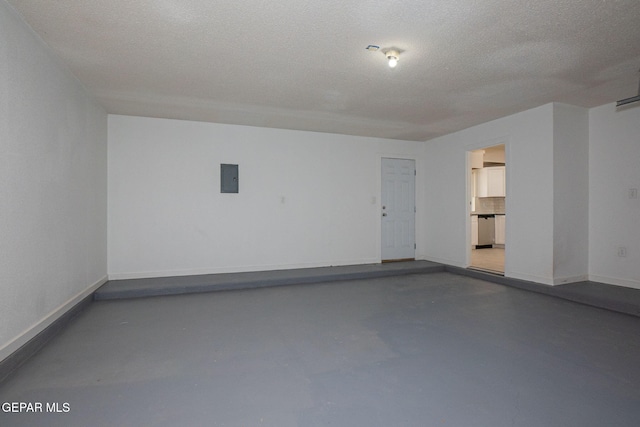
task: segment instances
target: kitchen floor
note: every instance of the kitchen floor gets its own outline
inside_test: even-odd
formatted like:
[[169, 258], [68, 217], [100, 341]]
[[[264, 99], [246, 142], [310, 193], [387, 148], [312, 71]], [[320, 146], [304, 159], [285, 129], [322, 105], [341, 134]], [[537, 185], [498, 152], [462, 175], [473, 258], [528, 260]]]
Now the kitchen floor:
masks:
[[[443, 272], [355, 281], [98, 302], [94, 302], [43, 349], [0, 385], [0, 402], [43, 403], [43, 411], [15, 413], [0, 410], [0, 426], [20, 426], [258, 426], [297, 427], [332, 426], [367, 427], [398, 426], [589, 427], [637, 425], [640, 414], [640, 318], [596, 308], [514, 288]], [[62, 410], [56, 413], [46, 412], [48, 407]]]
[[483, 249], [476, 249], [472, 250], [471, 259], [471, 267], [492, 272], [504, 273], [505, 248], [485, 248]]

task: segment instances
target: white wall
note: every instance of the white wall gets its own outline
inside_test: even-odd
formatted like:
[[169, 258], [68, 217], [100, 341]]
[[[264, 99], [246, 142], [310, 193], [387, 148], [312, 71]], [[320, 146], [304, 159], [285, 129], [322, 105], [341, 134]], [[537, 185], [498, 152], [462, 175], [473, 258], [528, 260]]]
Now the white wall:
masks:
[[443, 137], [428, 141], [423, 148], [424, 200], [428, 201], [420, 215], [424, 223], [424, 233], [422, 237], [424, 248], [424, 255], [426, 259], [451, 265], [465, 267], [467, 212], [465, 157], [466, 153], [463, 147], [464, 137], [459, 132]]
[[424, 149], [425, 198], [424, 221], [424, 258], [462, 267], [467, 267], [470, 244], [468, 237], [469, 222], [466, 180], [466, 151], [505, 143], [507, 168], [506, 231], [507, 249], [505, 263], [505, 276], [549, 284], [553, 284], [553, 248], [554, 244], [553, 187], [553, 103], [454, 133], [427, 142]]
[[[640, 288], [640, 199], [630, 199], [628, 192], [630, 188], [640, 189], [640, 106], [635, 105], [616, 110], [615, 104], [608, 104], [589, 110], [589, 137], [590, 141], [589, 174], [589, 276], [591, 280], [614, 284]], [[627, 247], [627, 257], [618, 257], [618, 247]]]
[[[371, 263], [380, 262], [380, 160], [383, 155], [418, 159], [421, 143], [308, 132], [171, 120], [109, 115], [109, 199], [108, 230], [109, 278], [122, 278], [198, 274], [333, 265]], [[220, 194], [220, 163], [240, 164], [239, 194]]]
[[59, 66], [47, 48], [5, 1], [0, 1], [0, 154], [0, 295], [0, 360], [5, 358], [106, 279], [106, 146], [107, 114], [86, 96], [82, 87], [65, 69]]
[[553, 201], [554, 217], [553, 277], [556, 284], [588, 280], [588, 177], [589, 155], [588, 110], [580, 107], [555, 103], [554, 108], [554, 165], [553, 169], [554, 183]]
[[[563, 104], [550, 104], [477, 126], [421, 144], [316, 133], [119, 116], [109, 116], [109, 274], [114, 278], [141, 277], [376, 262], [380, 255], [379, 224], [379, 160], [383, 155], [418, 159], [418, 257], [463, 267], [467, 266], [469, 222], [466, 191], [466, 151], [505, 143], [507, 160], [507, 252], [505, 275], [552, 285], [586, 279], [637, 287], [638, 279], [638, 202], [627, 198], [627, 188], [638, 188], [638, 108], [615, 112], [609, 105], [588, 110]], [[219, 194], [219, 163], [240, 163], [241, 191], [238, 195]], [[616, 257], [619, 245], [627, 247], [627, 258]]]

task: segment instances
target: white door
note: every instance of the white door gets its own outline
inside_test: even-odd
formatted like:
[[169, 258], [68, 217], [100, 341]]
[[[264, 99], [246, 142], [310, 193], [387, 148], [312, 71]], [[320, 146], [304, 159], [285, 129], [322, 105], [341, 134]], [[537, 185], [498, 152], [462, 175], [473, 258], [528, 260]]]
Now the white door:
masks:
[[415, 160], [382, 158], [382, 192], [381, 196], [382, 234], [382, 252], [381, 257], [383, 261], [410, 259], [415, 259]]

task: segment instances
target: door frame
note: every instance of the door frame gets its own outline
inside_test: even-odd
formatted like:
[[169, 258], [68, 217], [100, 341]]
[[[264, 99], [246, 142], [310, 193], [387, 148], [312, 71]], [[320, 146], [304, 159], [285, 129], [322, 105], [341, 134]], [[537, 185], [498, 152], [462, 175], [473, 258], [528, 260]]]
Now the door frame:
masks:
[[[471, 257], [472, 253], [471, 244], [471, 202], [473, 186], [471, 167], [471, 152], [477, 150], [499, 145], [504, 145], [505, 149], [505, 184], [506, 188], [505, 197], [505, 213], [510, 211], [509, 204], [511, 188], [510, 178], [511, 152], [511, 144], [508, 136], [507, 136], [471, 143], [465, 145], [465, 175], [466, 179], [465, 198], [466, 202], [465, 243], [465, 268], [469, 268], [471, 264]], [[505, 244], [505, 261], [504, 276], [507, 277], [509, 256], [509, 252]], [[505, 242], [508, 242], [510, 233], [509, 228], [511, 221], [507, 221], [505, 229]]]
[[421, 249], [421, 245], [418, 239], [422, 229], [418, 214], [420, 211], [422, 197], [419, 197], [421, 193], [419, 184], [421, 175], [420, 168], [420, 159], [417, 155], [379, 152], [377, 158], [377, 166], [376, 170], [377, 182], [377, 196], [373, 196], [372, 203], [375, 207], [376, 223], [377, 228], [376, 235], [376, 246], [378, 263], [382, 262], [382, 206], [381, 202], [382, 198], [382, 159], [389, 158], [389, 159], [410, 160], [414, 161], [416, 172], [414, 190], [414, 199], [416, 210], [414, 213], [414, 241], [416, 245], [414, 252], [414, 259], [421, 259], [419, 255]]

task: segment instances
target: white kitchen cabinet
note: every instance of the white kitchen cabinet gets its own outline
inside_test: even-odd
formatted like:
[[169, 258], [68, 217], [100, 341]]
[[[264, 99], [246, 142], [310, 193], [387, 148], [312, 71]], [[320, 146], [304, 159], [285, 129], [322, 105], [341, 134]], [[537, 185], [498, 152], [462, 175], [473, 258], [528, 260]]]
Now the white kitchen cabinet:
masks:
[[495, 244], [500, 244], [504, 245], [505, 243], [506, 215], [495, 215]]
[[471, 243], [472, 247], [474, 247], [479, 244], [478, 243], [478, 219], [477, 215], [472, 215], [471, 218], [471, 237], [472, 241]]
[[478, 150], [471, 152], [471, 165], [472, 169], [478, 169], [483, 168], [484, 158], [484, 150]]
[[505, 177], [506, 177], [504, 166], [496, 166], [494, 167], [489, 167], [478, 169], [476, 174], [477, 180], [476, 189], [477, 193], [477, 197], [505, 197], [506, 193]]

